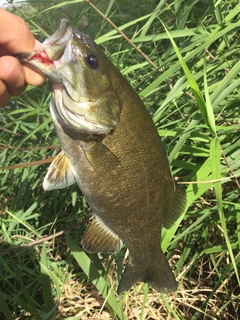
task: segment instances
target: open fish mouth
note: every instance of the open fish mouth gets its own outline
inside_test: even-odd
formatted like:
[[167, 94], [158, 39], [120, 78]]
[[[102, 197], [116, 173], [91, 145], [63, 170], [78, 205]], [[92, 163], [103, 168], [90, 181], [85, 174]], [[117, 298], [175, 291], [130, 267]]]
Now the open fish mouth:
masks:
[[[84, 132], [92, 134], [103, 135], [107, 134], [115, 128], [119, 120], [119, 106], [115, 112], [98, 111], [102, 108], [98, 106], [103, 105], [102, 109], [104, 109], [105, 101], [105, 96], [91, 96], [91, 87], [85, 79], [83, 74], [84, 70], [84, 58], [86, 53], [81, 51], [81, 46], [85, 51], [85, 48], [89, 48], [88, 44], [89, 38], [71, 27], [66, 19], [62, 19], [59, 27], [54, 34], [47, 38], [43, 43], [43, 49], [21, 54], [18, 56], [22, 62], [37, 71], [45, 75], [50, 81], [52, 85], [52, 111], [56, 109], [59, 116], [68, 124]], [[91, 52], [91, 58], [96, 56]], [[87, 69], [88, 73], [92, 71]]]
[[55, 61], [55, 60], [59, 60], [61, 58], [67, 58], [65, 57], [64, 57], [65, 49], [67, 46], [71, 38], [73, 33], [72, 31], [72, 27], [71, 27], [66, 19], [62, 19], [60, 25], [60, 26], [53, 35], [46, 39], [43, 43], [46, 52], [49, 58]]
[[36, 50], [29, 53], [24, 53], [17, 55], [25, 64], [47, 76], [50, 80], [55, 82], [60, 83], [60, 80], [57, 74], [52, 73], [53, 69], [57, 68], [70, 62], [73, 58], [73, 56], [70, 43], [72, 38], [73, 32], [72, 28], [66, 19], [62, 19], [59, 27], [54, 34], [47, 38], [43, 43], [44, 49], [42, 50]]

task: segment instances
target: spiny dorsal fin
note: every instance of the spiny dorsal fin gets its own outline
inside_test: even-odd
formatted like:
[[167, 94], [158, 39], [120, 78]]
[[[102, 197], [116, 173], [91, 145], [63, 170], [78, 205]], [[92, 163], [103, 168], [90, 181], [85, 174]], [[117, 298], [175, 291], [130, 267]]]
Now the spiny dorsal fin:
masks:
[[82, 239], [81, 243], [84, 250], [90, 253], [99, 252], [109, 253], [113, 253], [118, 251], [120, 250], [122, 246], [122, 242], [119, 237], [115, 234], [99, 219], [95, 216], [88, 227], [88, 228]]
[[49, 191], [49, 190], [58, 189], [64, 188], [73, 184], [76, 182], [76, 179], [73, 172], [71, 164], [69, 160], [66, 156], [62, 150], [54, 159], [50, 166], [46, 175], [43, 182], [43, 189]]
[[185, 210], [186, 202], [186, 195], [184, 190], [180, 187], [176, 185], [175, 187], [175, 191], [173, 191], [171, 201], [169, 205], [169, 209], [166, 213], [163, 220], [163, 226], [167, 229], [169, 229]]

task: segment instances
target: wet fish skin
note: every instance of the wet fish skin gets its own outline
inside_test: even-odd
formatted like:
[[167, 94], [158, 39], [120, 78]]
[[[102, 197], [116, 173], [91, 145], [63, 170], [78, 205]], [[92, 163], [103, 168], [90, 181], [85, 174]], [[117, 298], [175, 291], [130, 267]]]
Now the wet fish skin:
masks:
[[[121, 279], [117, 292], [120, 294], [139, 281], [148, 282], [158, 291], [168, 293], [176, 290], [177, 284], [165, 256], [160, 248], [162, 226], [169, 228], [185, 209], [185, 192], [175, 184], [172, 178], [167, 158], [157, 131], [149, 114], [140, 98], [117, 69], [94, 42], [87, 36], [71, 28], [66, 21], [62, 20], [60, 27], [53, 36], [44, 42], [45, 52], [36, 52], [20, 55], [22, 61], [48, 76], [53, 89], [50, 113], [63, 151], [55, 159], [44, 180], [44, 188], [48, 190], [64, 187], [76, 182], [93, 210], [93, 219], [82, 239], [82, 247], [89, 252], [104, 252], [113, 253], [121, 249], [123, 241], [129, 250], [129, 260]], [[47, 58], [44, 63], [41, 57]]]

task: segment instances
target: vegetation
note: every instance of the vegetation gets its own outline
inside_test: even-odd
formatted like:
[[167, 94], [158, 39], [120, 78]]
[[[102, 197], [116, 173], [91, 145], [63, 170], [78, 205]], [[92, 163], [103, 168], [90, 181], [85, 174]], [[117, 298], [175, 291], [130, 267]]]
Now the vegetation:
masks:
[[[119, 28], [109, 24], [92, 6], [88, 0], [61, 1], [25, 1], [21, 6], [14, 6], [9, 0], [9, 10], [25, 18], [36, 37], [41, 41], [58, 28], [61, 18], [66, 17], [71, 25], [95, 38], [140, 95], [152, 116], [165, 147], [174, 176], [187, 190], [187, 209], [170, 230], [163, 230], [162, 246], [174, 270], [179, 285], [176, 293], [169, 295], [160, 294], [141, 282], [118, 298], [115, 292], [121, 272], [127, 258], [127, 252], [122, 251], [112, 256], [104, 255], [86, 255], [79, 244], [92, 211], [75, 185], [69, 188], [45, 193], [42, 188], [42, 183], [49, 161], [58, 142], [49, 114], [50, 89], [49, 82], [38, 88], [31, 87], [19, 98], [14, 98], [8, 106], [0, 110], [0, 216], [1, 220], [0, 289], [0, 319], [173, 319], [238, 319], [239, 314], [240, 284], [239, 274], [240, 264], [240, 207], [239, 200], [240, 150], [239, 146], [240, 130], [240, 110], [239, 106], [240, 66], [239, 58], [240, 42], [240, 8], [239, 1], [207, 0], [128, 1], [94, 1], [94, 5]], [[132, 41], [127, 42], [120, 33], [119, 29]]]

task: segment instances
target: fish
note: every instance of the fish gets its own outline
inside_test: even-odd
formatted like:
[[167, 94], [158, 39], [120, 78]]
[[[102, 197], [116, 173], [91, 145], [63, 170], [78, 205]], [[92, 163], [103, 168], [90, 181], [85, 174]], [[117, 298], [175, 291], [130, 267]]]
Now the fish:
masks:
[[44, 190], [62, 189], [76, 183], [92, 209], [93, 215], [89, 225], [81, 240], [81, 244], [84, 250], [89, 253], [99, 252], [112, 254], [119, 251], [125, 244], [129, 251], [129, 258], [118, 285], [117, 294], [121, 294], [139, 282], [149, 283], [155, 290], [164, 293], [170, 293], [177, 290], [176, 280], [161, 247], [161, 233], [162, 227], [169, 229], [185, 210], [186, 200], [185, 191], [175, 183], [170, 170], [169, 163], [157, 130], [149, 113], [141, 99], [121, 73], [105, 54], [101, 48], [88, 36], [71, 27], [66, 19], [62, 19], [58, 30], [43, 42], [43, 49], [20, 54], [19, 58], [22, 63], [45, 75], [50, 81], [52, 88], [52, 96], [50, 106], [50, 114], [62, 149], [55, 158], [49, 168], [43, 183]]

